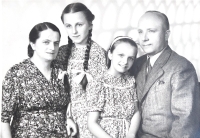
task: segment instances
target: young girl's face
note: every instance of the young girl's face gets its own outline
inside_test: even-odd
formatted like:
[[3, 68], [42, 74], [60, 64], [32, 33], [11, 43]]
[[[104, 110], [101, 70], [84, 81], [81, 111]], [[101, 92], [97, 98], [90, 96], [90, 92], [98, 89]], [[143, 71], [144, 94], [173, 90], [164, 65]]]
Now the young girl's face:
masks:
[[137, 52], [137, 48], [126, 42], [121, 42], [117, 44], [115, 49], [114, 49], [112, 53], [110, 51], [108, 55], [110, 60], [111, 60], [111, 64], [110, 69], [114, 75], [118, 76], [126, 72], [130, 69], [134, 62]]
[[88, 22], [83, 13], [84, 12], [76, 12], [74, 13], [70, 13], [64, 14], [63, 19], [64, 24], [66, 28], [68, 35], [72, 40], [75, 44], [85, 45], [87, 42], [89, 30], [92, 29], [92, 24]]

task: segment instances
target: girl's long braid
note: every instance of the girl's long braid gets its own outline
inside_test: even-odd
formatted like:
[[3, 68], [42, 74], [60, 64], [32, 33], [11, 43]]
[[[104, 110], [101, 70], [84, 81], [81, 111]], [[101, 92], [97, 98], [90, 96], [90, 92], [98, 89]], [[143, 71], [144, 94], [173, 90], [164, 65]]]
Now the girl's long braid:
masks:
[[[68, 45], [66, 50], [65, 63], [65, 68], [67, 71], [68, 61], [71, 54], [71, 50], [73, 45], [73, 41], [71, 40], [69, 36], [68, 37]], [[68, 75], [65, 75], [64, 78], [64, 82], [65, 90], [66, 92], [70, 90], [70, 83], [69, 85]]]
[[65, 66], [66, 68], [64, 69], [67, 69], [68, 63], [69, 58], [71, 54], [71, 50], [73, 45], [73, 41], [71, 40], [69, 36], [68, 37], [68, 45], [66, 51], [65, 62]]
[[[85, 53], [85, 57], [83, 65], [84, 69], [84, 71], [88, 70], [88, 65], [89, 55], [91, 47], [91, 41], [92, 33], [92, 29], [90, 30], [89, 31], [87, 43], [87, 47]], [[81, 82], [82, 87], [85, 91], [86, 87], [86, 86], [88, 82], [86, 75], [85, 75], [82, 81]]]
[[83, 65], [84, 67], [84, 71], [88, 70], [88, 64], [89, 56], [91, 45], [91, 44], [92, 30], [93, 29], [89, 30], [88, 38], [87, 43], [87, 47], [85, 53], [85, 57]]

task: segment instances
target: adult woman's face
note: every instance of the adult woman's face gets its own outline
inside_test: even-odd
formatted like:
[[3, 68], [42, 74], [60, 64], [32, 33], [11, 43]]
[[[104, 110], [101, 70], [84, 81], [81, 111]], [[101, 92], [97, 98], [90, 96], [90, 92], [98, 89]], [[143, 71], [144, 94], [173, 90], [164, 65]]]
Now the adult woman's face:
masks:
[[68, 35], [72, 40], [75, 44], [85, 45], [87, 42], [89, 30], [92, 29], [92, 24], [88, 22], [84, 14], [82, 13], [84, 12], [77, 12], [73, 13], [70, 13], [64, 14], [63, 18], [63, 22], [66, 28]]
[[41, 32], [40, 31], [40, 36], [36, 41], [35, 43], [31, 43], [32, 48], [34, 51], [34, 55], [32, 56], [37, 56], [37, 58], [38, 58], [45, 61], [51, 61], [56, 58], [59, 48], [60, 37], [59, 33], [50, 29], [46, 29], [48, 30], [45, 30]]

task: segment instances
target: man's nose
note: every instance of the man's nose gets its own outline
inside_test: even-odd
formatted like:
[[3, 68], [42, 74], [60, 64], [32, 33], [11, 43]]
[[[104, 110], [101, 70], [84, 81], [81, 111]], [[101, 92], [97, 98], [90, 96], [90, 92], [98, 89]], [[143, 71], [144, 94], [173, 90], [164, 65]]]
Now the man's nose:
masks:
[[148, 32], [144, 32], [142, 35], [142, 41], [148, 41], [149, 40], [148, 36]]

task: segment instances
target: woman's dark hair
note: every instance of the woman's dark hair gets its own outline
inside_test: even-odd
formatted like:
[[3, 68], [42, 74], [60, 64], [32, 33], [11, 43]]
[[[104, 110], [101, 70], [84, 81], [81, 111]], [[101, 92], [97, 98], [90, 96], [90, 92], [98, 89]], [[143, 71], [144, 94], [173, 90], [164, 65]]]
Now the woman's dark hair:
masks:
[[115, 38], [111, 44], [107, 52], [106, 59], [106, 61], [108, 69], [110, 68], [111, 62], [111, 61], [108, 57], [108, 52], [110, 51], [112, 54], [115, 48], [116, 48], [119, 43], [123, 42], [131, 44], [131, 45], [137, 49], [138, 49], [137, 44], [133, 41], [135, 40], [131, 40], [133, 39], [127, 36], [119, 36]]
[[[59, 33], [60, 38], [61, 36], [61, 34], [59, 29], [53, 24], [49, 22], [42, 22], [44, 23], [40, 23], [34, 26], [30, 32], [29, 35], [29, 42], [35, 43], [38, 38], [40, 37], [40, 33], [45, 30], [50, 29]], [[31, 57], [33, 56], [34, 52], [34, 51], [29, 43], [28, 48], [28, 56]]]
[[[84, 4], [80, 3], [72, 3], [68, 5], [67, 5], [63, 11], [61, 17], [62, 22], [63, 22], [63, 18], [64, 14], [71, 13], [82, 12], [85, 16], [86, 20], [90, 23], [92, 23], [92, 21], [93, 21], [95, 17], [92, 13]], [[87, 47], [85, 53], [84, 63], [83, 64], [84, 70], [88, 70], [88, 65], [89, 55], [91, 47], [91, 44], [92, 30], [93, 29], [89, 30], [87, 43]], [[71, 49], [73, 45], [73, 43], [69, 36], [68, 37], [68, 45], [66, 53], [65, 62], [66, 65], [68, 65], [68, 60], [71, 53]], [[86, 84], [84, 83], [82, 84], [83, 88], [84, 90], [87, 84], [87, 80], [85, 80]], [[86, 78], [85, 76], [84, 78]]]

